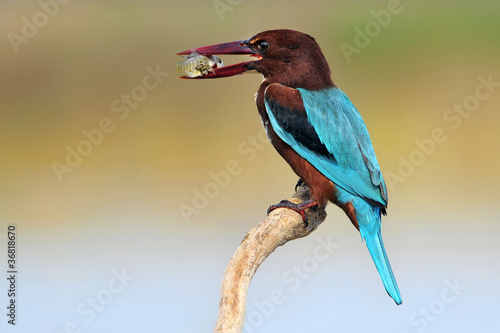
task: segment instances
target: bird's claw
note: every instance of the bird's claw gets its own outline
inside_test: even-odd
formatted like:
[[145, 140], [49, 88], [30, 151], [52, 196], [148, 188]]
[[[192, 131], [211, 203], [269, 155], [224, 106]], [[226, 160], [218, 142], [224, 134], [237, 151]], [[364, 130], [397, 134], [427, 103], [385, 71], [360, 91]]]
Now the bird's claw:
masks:
[[295, 190], [297, 193], [297, 189], [305, 183], [300, 177], [299, 179], [295, 186]]
[[268, 209], [267, 213], [268, 215], [274, 210], [280, 208], [285, 208], [290, 209], [300, 214], [302, 218], [304, 223], [304, 227], [307, 228], [308, 226], [308, 218], [305, 212], [306, 209], [314, 206], [317, 205], [317, 202], [308, 200], [299, 204], [296, 204], [288, 200], [283, 200], [279, 203], [274, 205], [271, 205]]

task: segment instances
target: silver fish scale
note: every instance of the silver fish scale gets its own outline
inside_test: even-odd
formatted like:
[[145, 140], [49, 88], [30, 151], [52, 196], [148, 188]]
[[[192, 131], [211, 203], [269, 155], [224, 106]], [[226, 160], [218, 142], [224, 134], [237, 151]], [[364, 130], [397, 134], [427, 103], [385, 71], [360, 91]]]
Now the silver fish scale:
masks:
[[186, 61], [178, 62], [177, 67], [178, 72], [190, 78], [202, 76], [206, 75], [210, 72], [215, 68], [219, 68], [224, 66], [221, 59], [213, 55], [207, 56], [201, 55], [193, 51], [190, 55], [184, 57]]

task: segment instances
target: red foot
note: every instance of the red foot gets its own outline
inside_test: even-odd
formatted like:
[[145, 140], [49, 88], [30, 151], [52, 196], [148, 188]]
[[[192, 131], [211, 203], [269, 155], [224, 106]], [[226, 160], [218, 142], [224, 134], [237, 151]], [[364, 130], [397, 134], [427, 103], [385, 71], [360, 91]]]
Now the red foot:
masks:
[[268, 214], [274, 210], [280, 208], [286, 208], [298, 212], [302, 217], [306, 228], [308, 225], [308, 219], [306, 213], [305, 215], [305, 210], [308, 208], [318, 205], [317, 201], [312, 200], [308, 200], [303, 202], [299, 204], [296, 204], [287, 200], [283, 200], [279, 203], [274, 205], [271, 205], [268, 209], [267, 214]]

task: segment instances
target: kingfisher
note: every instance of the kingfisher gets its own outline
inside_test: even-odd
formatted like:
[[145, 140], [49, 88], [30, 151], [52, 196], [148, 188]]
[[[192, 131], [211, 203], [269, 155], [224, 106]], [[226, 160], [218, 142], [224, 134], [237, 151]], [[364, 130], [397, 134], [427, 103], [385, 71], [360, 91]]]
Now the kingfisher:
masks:
[[398, 305], [403, 302], [386, 253], [381, 234], [381, 216], [386, 214], [388, 199], [387, 190], [367, 128], [361, 116], [346, 94], [333, 83], [329, 66], [317, 42], [311, 35], [288, 29], [262, 31], [249, 39], [201, 47], [178, 53], [178, 55], [187, 55], [195, 52], [202, 55], [246, 54], [257, 59], [213, 69], [207, 73], [190, 79], [203, 79], [228, 77], [248, 72], [259, 72], [265, 77], [256, 94], [257, 108], [271, 144], [300, 178], [299, 182], [305, 182], [311, 193], [310, 199], [298, 204], [285, 200], [270, 207], [269, 211], [279, 208], [287, 208], [299, 212], [307, 225], [306, 209], [317, 206], [323, 207], [332, 202], [344, 211], [365, 242], [387, 292]]

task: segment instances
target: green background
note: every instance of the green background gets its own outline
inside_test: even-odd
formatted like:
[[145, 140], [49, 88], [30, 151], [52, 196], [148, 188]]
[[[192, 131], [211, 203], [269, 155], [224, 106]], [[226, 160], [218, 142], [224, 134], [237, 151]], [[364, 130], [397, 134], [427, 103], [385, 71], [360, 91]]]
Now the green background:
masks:
[[[494, 332], [500, 325], [498, 318], [500, 289], [498, 197], [500, 157], [500, 87], [495, 85], [481, 101], [474, 97], [481, 77], [500, 83], [499, 1], [403, 1], [384, 27], [372, 15], [393, 5], [386, 1], [217, 1], [227, 6], [223, 12], [210, 1], [75, 1], [47, 7], [53, 15], [43, 15], [43, 6], [33, 1], [2, 1], [0, 7], [0, 267], [7, 272], [7, 225], [17, 227], [18, 271], [17, 326], [8, 325], [5, 313], [0, 317], [2, 330], [24, 332], [186, 332], [211, 332], [217, 315], [219, 287], [224, 268], [246, 232], [264, 218], [268, 206], [290, 196], [297, 178], [265, 139], [253, 98], [262, 78], [255, 74], [217, 80], [177, 80], [175, 53], [199, 46], [244, 39], [266, 29], [291, 28], [315, 36], [331, 66], [333, 80], [350, 98], [364, 117], [389, 188], [389, 215], [383, 219], [383, 237], [405, 303], [398, 308], [386, 294], [366, 248], [343, 212], [330, 204], [326, 222], [309, 237], [292, 242], [272, 253], [256, 274], [249, 291], [246, 332]], [[66, 164], [67, 147], [84, 149], [85, 131], [97, 129], [104, 118], [114, 129], [103, 136], [71, 171], [57, 177], [53, 162]], [[341, 49], [342, 42], [355, 46], [356, 30], [363, 30], [374, 27], [368, 44], [347, 58]], [[140, 90], [149, 69], [159, 68], [163, 75], [154, 90]], [[13, 47], [12, 35], [21, 36], [27, 22], [36, 19], [40, 26], [22, 43]], [[316, 249], [329, 238], [337, 247], [326, 259], [315, 257]], [[131, 278], [119, 293], [111, 286], [115, 273], [124, 270]], [[147, 92], [132, 108], [120, 101], [122, 94]], [[224, 173], [229, 163], [237, 166], [227, 180], [217, 185], [211, 175]], [[455, 104], [476, 102], [462, 117], [450, 110]], [[6, 279], [0, 285], [0, 304], [8, 304]], [[269, 303], [275, 290], [283, 294], [279, 302]], [[180, 212], [188, 206], [197, 212], [187, 217]], [[222, 59], [229, 63], [248, 58], [227, 56]], [[435, 130], [441, 133], [439, 142], [429, 143]], [[113, 102], [129, 111], [113, 112]], [[205, 202], [196, 192], [210, 191]], [[307, 273], [295, 274], [297, 266]]]

